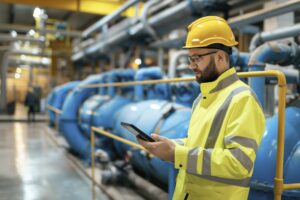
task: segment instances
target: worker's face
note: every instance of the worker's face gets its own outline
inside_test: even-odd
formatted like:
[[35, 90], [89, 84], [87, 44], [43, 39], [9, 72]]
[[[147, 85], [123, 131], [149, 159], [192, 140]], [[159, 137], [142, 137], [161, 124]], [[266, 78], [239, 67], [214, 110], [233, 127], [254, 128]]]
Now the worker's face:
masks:
[[198, 83], [210, 82], [215, 80], [218, 78], [219, 74], [215, 61], [214, 57], [215, 55], [218, 51], [217, 49], [208, 49], [197, 48], [193, 49], [189, 49], [189, 58], [190, 64], [189, 66], [191, 70], [193, 70], [196, 76], [196, 79]]

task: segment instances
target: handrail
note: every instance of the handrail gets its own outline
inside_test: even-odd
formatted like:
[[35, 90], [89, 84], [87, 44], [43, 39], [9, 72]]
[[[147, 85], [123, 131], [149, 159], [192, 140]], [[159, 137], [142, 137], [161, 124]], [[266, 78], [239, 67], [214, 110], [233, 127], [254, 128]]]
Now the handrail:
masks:
[[63, 111], [59, 109], [48, 104], [47, 105], [47, 109], [48, 109], [54, 112], [55, 114], [55, 118], [56, 116], [55, 121], [55, 128], [58, 132], [59, 130], [59, 116], [62, 112]]
[[91, 128], [92, 131], [103, 135], [111, 138], [128, 145], [133, 147], [137, 149], [144, 150], [146, 150], [143, 146], [131, 141], [127, 139], [125, 139], [114, 134], [106, 131], [100, 128], [92, 127]]
[[61, 114], [62, 110], [59, 109], [48, 104], [47, 107], [48, 109], [56, 113]]
[[146, 151], [146, 149], [142, 146], [129, 140], [123, 138], [115, 135], [104, 130], [100, 128], [92, 127], [91, 128], [91, 136], [90, 134], [91, 142], [91, 169], [92, 187], [92, 199], [94, 200], [96, 196], [95, 185], [96, 185], [95, 176], [95, 133], [98, 133], [110, 138], [114, 139], [121, 142], [131, 146], [134, 148]]
[[[284, 145], [284, 131], [285, 123], [286, 87], [286, 80], [285, 76], [281, 71], [275, 70], [270, 70], [266, 71], [244, 72], [237, 73], [239, 77], [276, 77], [278, 81], [278, 93], [279, 97], [278, 102], [278, 140], [277, 144], [276, 165], [276, 174], [274, 180], [274, 200], [281, 200], [281, 195], [284, 190], [296, 189], [300, 189], [300, 183], [284, 184], [283, 175], [283, 167]], [[189, 78], [179, 78], [156, 80], [150, 80], [134, 82], [121, 82], [111, 83], [97, 84], [81, 86], [83, 88], [108, 87], [115, 86], [124, 87], [122, 86], [136, 85], [155, 84], [175, 82], [187, 82], [195, 80], [194, 76]], [[136, 144], [133, 145], [132, 142], [114, 135], [103, 130], [98, 128], [92, 127], [91, 134], [92, 145], [93, 144], [94, 138], [94, 131], [99, 132], [104, 135], [136, 147], [140, 149], [140, 145]], [[91, 152], [93, 158], [94, 155], [94, 147], [91, 147]], [[92, 158], [92, 166], [94, 166], [94, 161]]]
[[193, 81], [196, 79], [193, 77], [190, 77], [186, 78], [180, 78], [164, 79], [152, 80], [138, 81], [120, 82], [110, 83], [92, 84], [82, 86], [78, 86], [78, 87], [83, 88], [90, 88], [107, 87], [113, 87], [111, 86], [121, 87], [135, 85], [139, 85], [156, 84], [166, 83], [175, 82], [188, 82]]
[[279, 97], [278, 102], [278, 130], [277, 143], [276, 166], [276, 174], [274, 180], [274, 200], [281, 200], [281, 196], [283, 191], [289, 189], [295, 189], [296, 187], [300, 188], [300, 184], [284, 184], [283, 174], [283, 170], [284, 148], [284, 137], [285, 117], [286, 95], [286, 80], [285, 75], [281, 71], [273, 70], [268, 70], [270, 71], [265, 71], [259, 72], [261, 71], [253, 72], [245, 72], [237, 74], [243, 77], [254, 77], [269, 76], [276, 77], [278, 80], [278, 93]]

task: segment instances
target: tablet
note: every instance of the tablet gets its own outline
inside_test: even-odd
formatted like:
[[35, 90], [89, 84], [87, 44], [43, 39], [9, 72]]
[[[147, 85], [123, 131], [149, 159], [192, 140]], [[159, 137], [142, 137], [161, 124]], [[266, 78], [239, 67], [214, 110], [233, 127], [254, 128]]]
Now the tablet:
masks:
[[150, 142], [155, 142], [155, 140], [141, 130], [132, 124], [127, 123], [123, 122], [121, 122], [121, 125], [136, 136], [137, 137], [140, 139]]

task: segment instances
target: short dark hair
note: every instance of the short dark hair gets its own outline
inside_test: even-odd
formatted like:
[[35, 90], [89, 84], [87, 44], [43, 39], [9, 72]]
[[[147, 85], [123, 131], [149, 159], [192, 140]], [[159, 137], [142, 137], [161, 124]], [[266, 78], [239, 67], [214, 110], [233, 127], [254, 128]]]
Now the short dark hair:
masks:
[[209, 48], [222, 50], [224, 51], [229, 55], [233, 54], [232, 53], [232, 47], [223, 45], [224, 44], [214, 43], [216, 44], [212, 44], [205, 47], [205, 48]]

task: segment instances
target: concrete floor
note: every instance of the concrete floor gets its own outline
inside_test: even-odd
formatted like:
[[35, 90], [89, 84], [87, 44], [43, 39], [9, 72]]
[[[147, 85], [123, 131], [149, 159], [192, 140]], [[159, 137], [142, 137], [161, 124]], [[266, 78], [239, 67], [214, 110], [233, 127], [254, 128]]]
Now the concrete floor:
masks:
[[[91, 188], [91, 183], [82, 174], [78, 173], [75, 166], [67, 159], [66, 154], [63, 148], [58, 148], [47, 135], [46, 130], [46, 123], [29, 123], [16, 122], [12, 123], [0, 123], [0, 200], [79, 200], [92, 199]], [[108, 199], [104, 194], [98, 191], [97, 194], [97, 199], [105, 200]]]
[[[7, 122], [16, 121], [23, 122], [27, 122], [27, 108], [23, 105], [25, 104], [20, 103], [16, 103], [15, 111], [13, 115], [1, 114], [0, 115], [0, 122]], [[47, 115], [45, 115], [45, 111], [44, 113], [36, 113], [35, 116], [35, 120], [38, 122], [45, 122], [47, 119]]]

